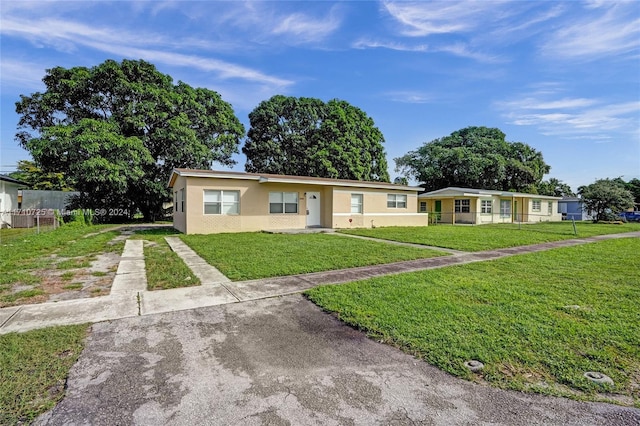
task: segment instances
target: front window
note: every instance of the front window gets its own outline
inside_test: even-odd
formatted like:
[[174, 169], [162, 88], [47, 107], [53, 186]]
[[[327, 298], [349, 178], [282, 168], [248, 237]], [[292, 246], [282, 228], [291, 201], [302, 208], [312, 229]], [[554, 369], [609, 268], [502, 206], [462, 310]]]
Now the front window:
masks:
[[469, 213], [470, 211], [470, 200], [468, 199], [458, 199], [454, 201], [455, 209], [455, 213]]
[[351, 194], [351, 213], [362, 213], [363, 211], [363, 194]]
[[284, 213], [289, 214], [298, 214], [298, 192], [269, 192], [269, 212], [272, 214]]
[[541, 210], [541, 201], [539, 200], [532, 200], [532, 211], [535, 212], [540, 212]]
[[481, 200], [481, 213], [486, 214], [491, 214], [492, 212], [492, 201], [490, 200]]
[[217, 190], [204, 190], [204, 214], [230, 215], [239, 214], [239, 203], [240, 195], [239, 191]]
[[407, 195], [403, 194], [388, 194], [387, 197], [387, 207], [390, 208], [406, 208], [407, 204]]
[[183, 212], [184, 212], [184, 203], [185, 199], [184, 194], [184, 188], [182, 189], [180, 189], [180, 211]]
[[548, 215], [552, 215], [553, 213], [553, 202], [549, 201], [551, 202], [548, 202]]
[[500, 203], [500, 216], [503, 217], [510, 217], [511, 215], [511, 201], [509, 200], [501, 200]]
[[427, 202], [423, 201], [421, 201], [419, 205], [419, 211], [422, 212], [426, 212], [427, 210]]

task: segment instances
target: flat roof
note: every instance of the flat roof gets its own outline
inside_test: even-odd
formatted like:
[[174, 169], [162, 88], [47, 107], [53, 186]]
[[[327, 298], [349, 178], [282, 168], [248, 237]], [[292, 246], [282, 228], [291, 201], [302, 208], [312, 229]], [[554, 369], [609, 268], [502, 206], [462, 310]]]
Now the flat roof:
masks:
[[401, 185], [385, 182], [349, 180], [302, 176], [283, 175], [259, 173], [251, 173], [227, 171], [189, 169], [178, 168], [173, 170], [169, 182], [168, 186], [173, 187], [175, 180], [178, 176], [228, 179], [251, 180], [261, 183], [288, 183], [329, 186], [352, 187], [382, 189], [388, 189], [420, 192], [423, 188], [414, 186]]

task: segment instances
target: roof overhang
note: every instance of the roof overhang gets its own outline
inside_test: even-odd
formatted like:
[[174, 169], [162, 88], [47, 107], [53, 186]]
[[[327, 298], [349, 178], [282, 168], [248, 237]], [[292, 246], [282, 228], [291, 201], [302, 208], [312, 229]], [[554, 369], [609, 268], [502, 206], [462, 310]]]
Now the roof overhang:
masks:
[[387, 189], [411, 191], [419, 191], [423, 188], [402, 185], [398, 185], [387, 183], [383, 183], [368, 181], [355, 181], [319, 179], [300, 177], [281, 177], [261, 176], [259, 179], [259, 183], [276, 183], [299, 184], [311, 185], [328, 186], [353, 187], [362, 188], [383, 189]]
[[257, 181], [261, 184], [276, 183], [296, 184], [345, 187], [378, 189], [407, 191], [416, 192], [423, 190], [422, 187], [392, 184], [384, 182], [362, 181], [355, 181], [336, 179], [319, 178], [298, 176], [291, 176], [247, 173], [206, 170], [184, 169], [174, 169], [171, 175], [168, 183], [168, 187], [173, 187], [178, 176], [187, 177], [229, 179]]
[[29, 187], [29, 184], [25, 182], [8, 176], [2, 175], [0, 175], [0, 181], [3, 181], [9, 183], [15, 184], [21, 186], [25, 186]]
[[487, 190], [467, 188], [457, 188], [450, 187], [424, 193], [419, 195], [418, 197], [424, 199], [451, 198], [458, 197], [476, 198], [494, 196], [498, 196], [502, 198], [512, 198], [516, 197], [521, 198], [530, 198], [550, 200], [561, 200], [562, 197], [549, 196], [536, 194], [491, 190]]

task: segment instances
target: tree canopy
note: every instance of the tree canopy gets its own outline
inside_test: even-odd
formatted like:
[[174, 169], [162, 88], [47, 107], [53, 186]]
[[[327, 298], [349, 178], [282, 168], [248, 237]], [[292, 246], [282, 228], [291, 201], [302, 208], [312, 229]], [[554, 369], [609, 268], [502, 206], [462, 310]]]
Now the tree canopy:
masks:
[[627, 182], [622, 179], [622, 177], [618, 177], [611, 180], [613, 181], [623, 188], [627, 190], [632, 194], [635, 204], [640, 206], [640, 179], [634, 178]]
[[166, 186], [171, 170], [177, 167], [210, 168], [214, 161], [227, 166], [235, 163], [232, 158], [244, 134], [244, 128], [235, 115], [231, 106], [215, 92], [205, 88], [194, 88], [180, 81], [176, 85], [170, 76], [161, 73], [150, 63], [140, 60], [107, 61], [95, 67], [54, 68], [47, 70], [43, 80], [47, 90], [22, 97], [16, 104], [16, 111], [21, 116], [16, 140], [33, 155], [35, 165], [47, 173], [64, 173], [81, 193], [77, 207], [129, 211], [130, 216], [138, 208], [147, 220], [155, 220], [162, 212], [162, 204], [171, 198]]
[[614, 219], [616, 214], [629, 208], [633, 207], [634, 203], [633, 195], [618, 182], [611, 179], [600, 179], [589, 185], [581, 186], [578, 190], [586, 209], [593, 212], [595, 221]]
[[426, 190], [435, 190], [450, 186], [522, 192], [532, 191], [541, 181], [544, 175], [551, 169], [544, 161], [541, 153], [523, 142], [509, 142], [505, 140], [505, 134], [497, 128], [477, 127], [468, 127], [454, 132], [450, 135], [426, 143], [417, 149], [395, 159], [396, 170], [423, 183]]
[[11, 177], [17, 179], [29, 184], [29, 189], [42, 190], [73, 191], [73, 185], [66, 177], [64, 173], [60, 172], [45, 172], [31, 161], [25, 160], [20, 160], [17, 164], [17, 171], [8, 174]]
[[358, 108], [344, 101], [335, 99], [326, 103], [319, 99], [288, 97], [278, 95], [262, 102], [249, 114], [250, 124], [247, 140], [242, 150], [247, 157], [245, 168], [246, 172], [254, 172], [388, 182], [389, 178], [385, 153], [383, 147], [384, 137], [371, 118]]
[[537, 194], [544, 195], [560, 197], [575, 197], [576, 194], [573, 192], [569, 185], [555, 178], [551, 178], [545, 181], [541, 181], [537, 186]]

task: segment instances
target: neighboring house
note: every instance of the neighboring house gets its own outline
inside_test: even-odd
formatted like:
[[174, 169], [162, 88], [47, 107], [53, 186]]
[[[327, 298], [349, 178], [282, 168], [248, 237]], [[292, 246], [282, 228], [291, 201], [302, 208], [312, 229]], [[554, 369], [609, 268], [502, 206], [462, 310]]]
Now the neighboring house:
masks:
[[420, 194], [418, 198], [418, 212], [429, 213], [433, 222], [456, 224], [477, 224], [523, 222], [560, 221], [562, 217], [558, 210], [558, 202], [561, 197], [555, 197], [524, 193], [452, 187]]
[[579, 221], [584, 220], [594, 220], [593, 216], [585, 208], [583, 203], [581, 199], [577, 197], [564, 197], [558, 201], [558, 210], [561, 215], [563, 220], [575, 220]]
[[417, 212], [417, 194], [422, 188], [388, 183], [252, 173], [204, 170], [174, 169], [168, 184], [172, 189], [174, 200], [173, 224], [175, 229], [188, 234], [204, 234], [209, 233], [301, 229], [316, 227], [329, 228], [347, 228], [389, 226], [427, 226], [428, 216]]
[[4, 228], [13, 226], [11, 217], [13, 212], [19, 208], [18, 203], [18, 194], [19, 188], [28, 187], [28, 184], [19, 180], [6, 176], [0, 174], [0, 227]]

